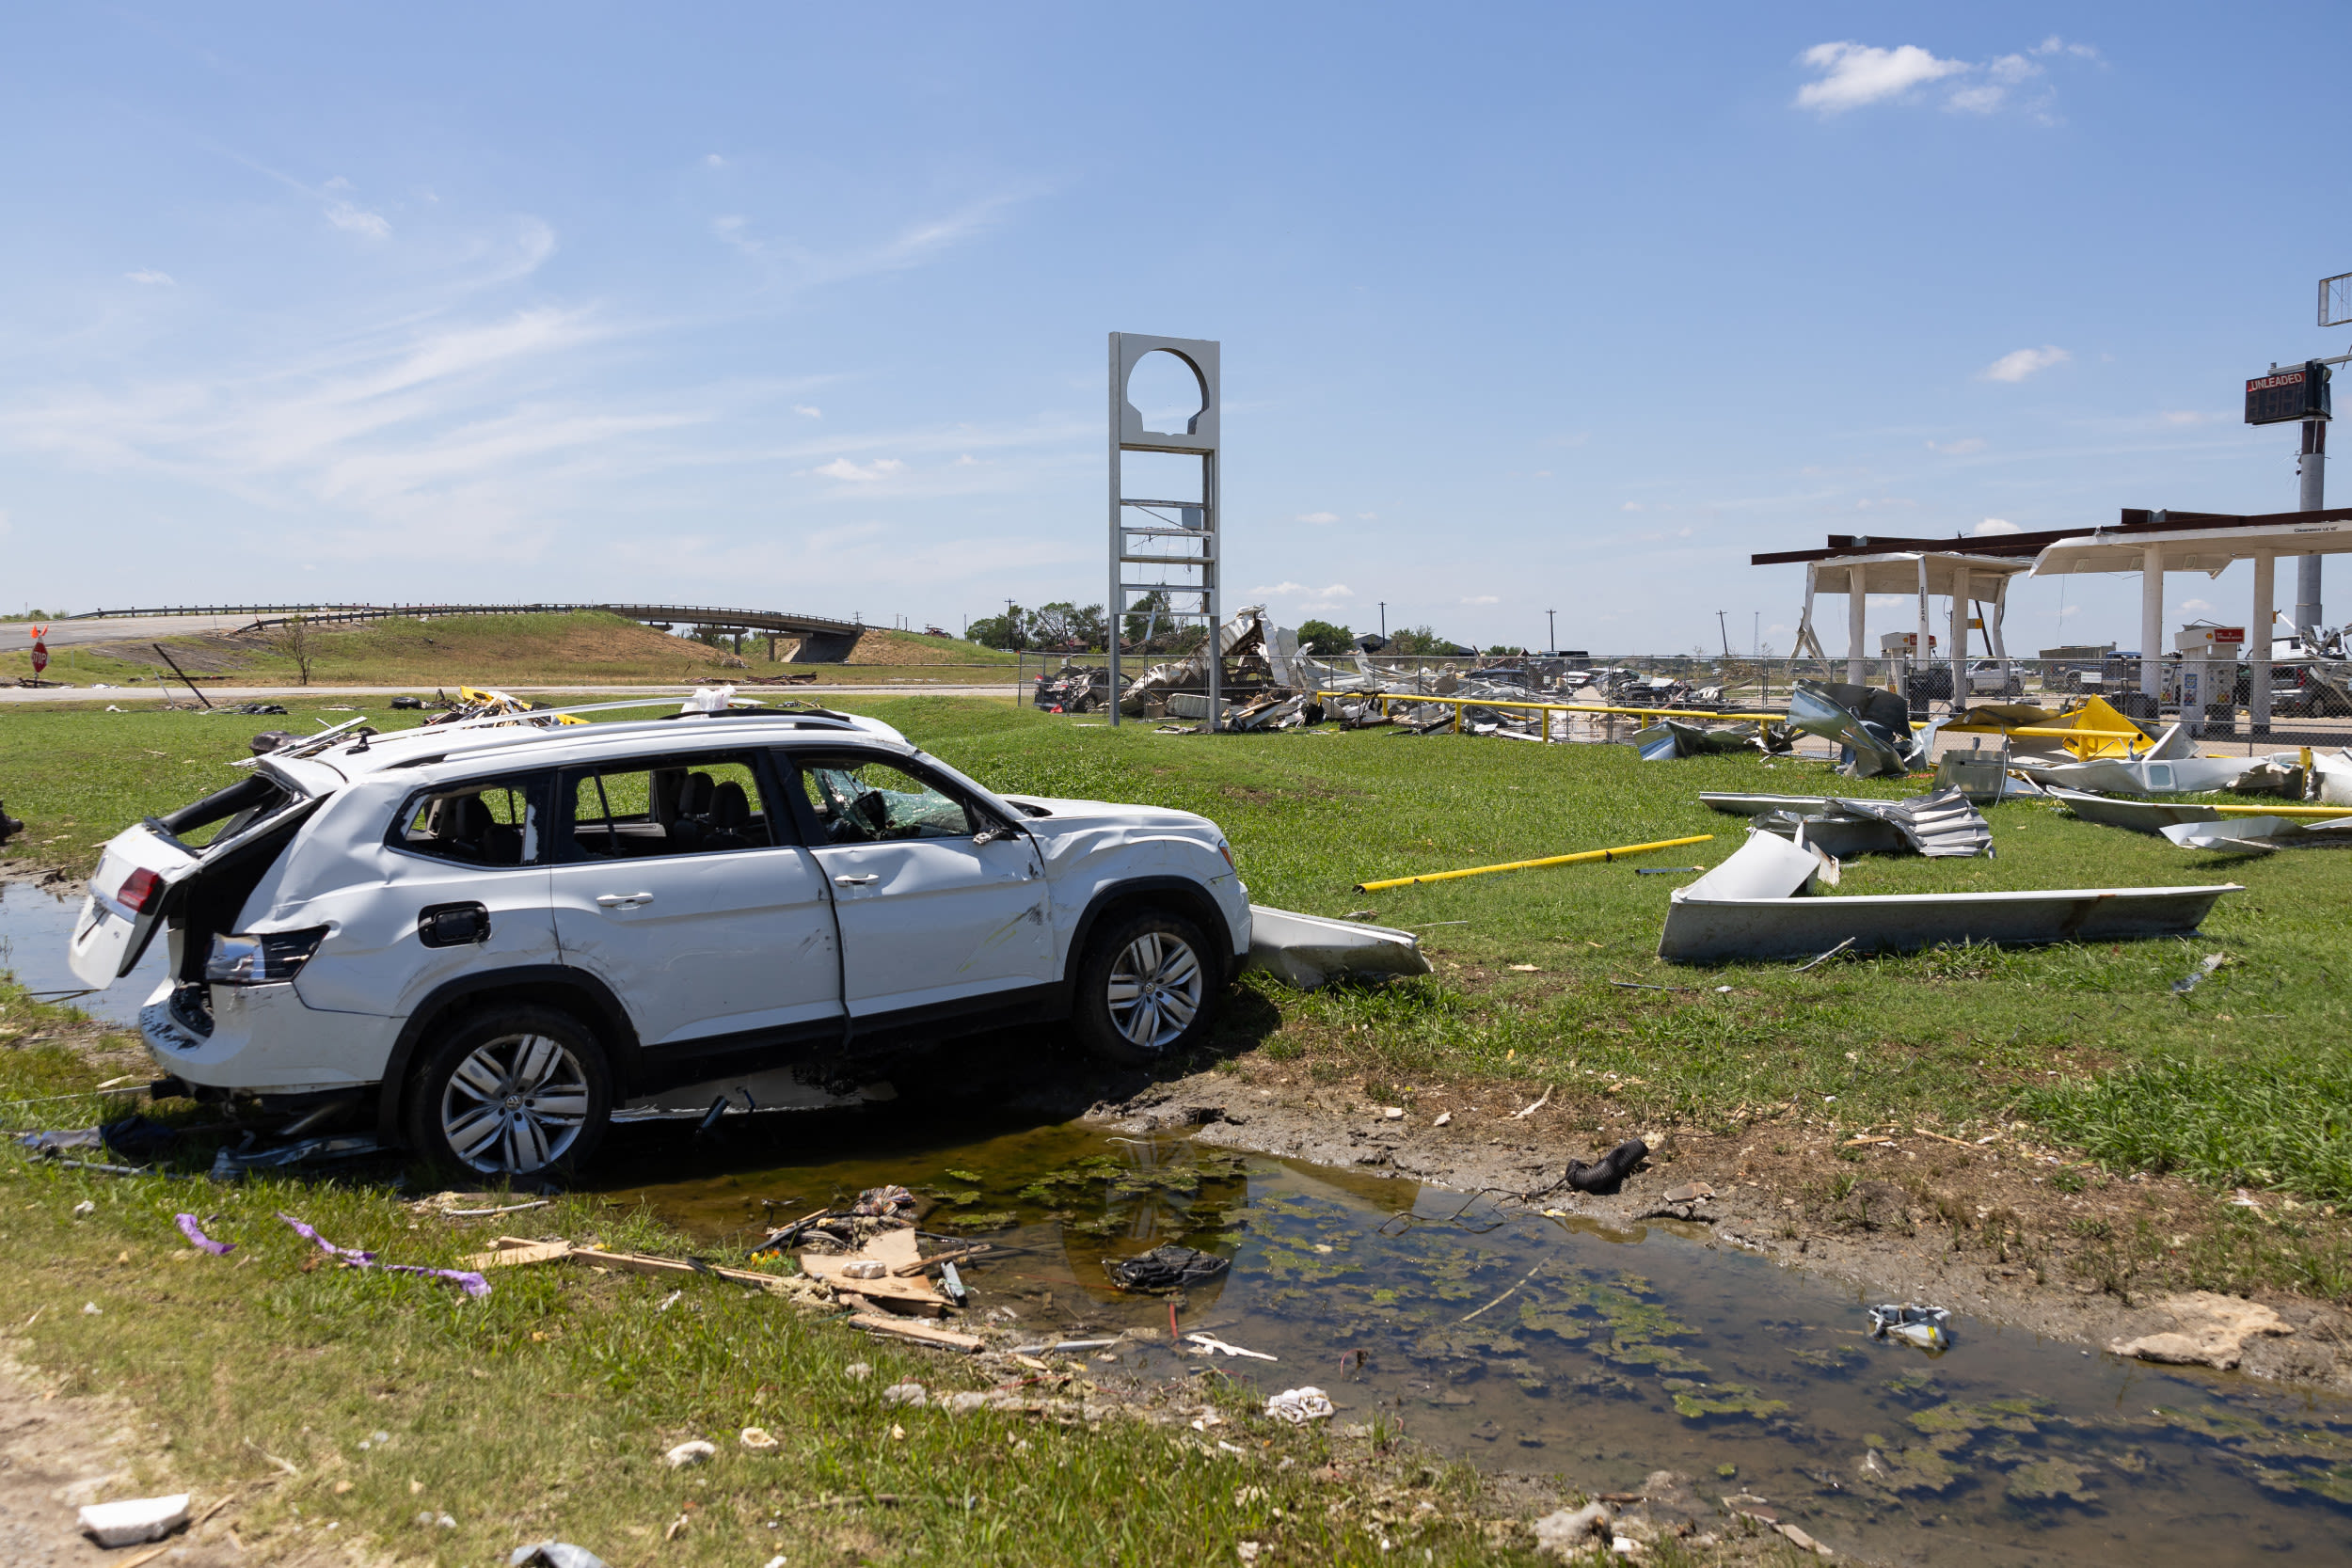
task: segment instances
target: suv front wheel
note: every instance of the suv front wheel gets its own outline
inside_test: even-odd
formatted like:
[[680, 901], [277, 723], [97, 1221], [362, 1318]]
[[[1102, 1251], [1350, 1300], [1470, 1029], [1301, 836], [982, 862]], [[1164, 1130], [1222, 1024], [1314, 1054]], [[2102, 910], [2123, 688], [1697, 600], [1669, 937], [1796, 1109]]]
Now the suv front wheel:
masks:
[[1093, 934], [1078, 970], [1073, 1022], [1080, 1039], [1098, 1056], [1127, 1067], [1150, 1065], [1188, 1052], [1206, 1037], [1214, 1009], [1214, 958], [1197, 925], [1181, 916], [1155, 910], [1112, 918]]
[[539, 1006], [514, 1006], [473, 1014], [443, 1033], [430, 1050], [413, 1085], [408, 1117], [411, 1146], [432, 1163], [461, 1166], [483, 1175], [523, 1180], [578, 1165], [595, 1148], [609, 1122], [612, 1106], [611, 1080], [602, 1051], [591, 1033], [568, 1013]]

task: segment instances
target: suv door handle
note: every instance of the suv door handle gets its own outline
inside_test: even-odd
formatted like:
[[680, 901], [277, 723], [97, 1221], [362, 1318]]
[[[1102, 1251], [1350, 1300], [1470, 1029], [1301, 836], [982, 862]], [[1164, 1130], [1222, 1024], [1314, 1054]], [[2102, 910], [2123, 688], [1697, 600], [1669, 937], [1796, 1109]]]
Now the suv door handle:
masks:
[[651, 903], [655, 895], [649, 893], [643, 892], [633, 895], [598, 895], [595, 901], [599, 908], [610, 909], [632, 907]]
[[843, 875], [835, 876], [833, 879], [837, 886], [861, 886], [869, 885], [880, 880], [879, 874], [867, 874], [856, 876]]

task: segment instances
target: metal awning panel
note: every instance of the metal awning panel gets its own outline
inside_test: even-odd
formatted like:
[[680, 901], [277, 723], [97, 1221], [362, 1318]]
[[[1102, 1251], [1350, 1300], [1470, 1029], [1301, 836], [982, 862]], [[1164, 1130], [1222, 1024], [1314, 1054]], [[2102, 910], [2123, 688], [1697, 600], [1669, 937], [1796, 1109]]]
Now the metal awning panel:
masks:
[[[1915, 595], [1921, 592], [1921, 567], [1926, 566], [1926, 592], [1934, 596], [1949, 596], [1963, 572], [1973, 578], [2007, 578], [2032, 569], [2031, 561], [1954, 553], [1913, 551], [1836, 558], [1821, 562], [1815, 569], [1817, 592], [1825, 594], [1851, 594], [1854, 578], [1859, 578], [1865, 594]], [[1973, 583], [1968, 591], [1979, 597], [1990, 597], [1991, 582]]]
[[2194, 932], [2222, 895], [2243, 890], [2239, 883], [2177, 888], [2087, 889], [1969, 894], [1709, 899], [1674, 894], [1658, 950], [1660, 957], [1681, 963], [1818, 957], [1850, 940], [1859, 952], [1899, 952], [1967, 942], [2033, 945], [2065, 942], [2104, 942], [2180, 936]]
[[2156, 533], [2094, 533], [2058, 541], [2044, 547], [2032, 563], [2032, 576], [2041, 577], [2084, 573], [2135, 573], [2143, 570], [2147, 549], [2158, 549], [2165, 571], [2200, 571], [2217, 575], [2235, 561], [2250, 560], [2263, 551], [2281, 555], [2352, 553], [2352, 521], [2332, 520], [2251, 528], [2194, 529]]

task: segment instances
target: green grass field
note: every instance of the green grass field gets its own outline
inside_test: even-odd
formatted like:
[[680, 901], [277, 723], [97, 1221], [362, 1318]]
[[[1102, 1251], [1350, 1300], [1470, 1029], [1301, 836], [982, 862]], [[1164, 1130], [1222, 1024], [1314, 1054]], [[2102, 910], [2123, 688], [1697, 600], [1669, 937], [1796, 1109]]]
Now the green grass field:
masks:
[[[314, 627], [310, 684], [421, 689], [513, 685], [672, 684], [704, 679], [813, 673], [818, 684], [945, 681], [960, 683], [1010, 677], [1016, 656], [963, 641], [882, 628], [867, 629], [848, 663], [804, 665], [771, 664], [764, 639], [745, 638], [740, 669], [728, 662], [734, 655], [608, 613], [452, 616], [423, 620], [398, 618], [343, 626], [325, 622]], [[298, 685], [299, 663], [284, 647], [281, 630], [238, 638], [189, 637], [165, 639], [162, 645], [190, 674], [224, 674], [238, 687]], [[172, 686], [185, 697], [150, 641], [54, 646], [47, 678], [75, 685]], [[29, 650], [0, 651], [0, 681], [32, 673]]]
[[[2333, 1200], [2352, 1197], [2352, 1048], [2344, 984], [2352, 895], [2343, 859], [2321, 850], [2227, 862], [2017, 800], [1991, 809], [1997, 856], [1966, 862], [1872, 857], [1847, 865], [1842, 893], [2242, 882], [2194, 941], [1837, 959], [1804, 974], [1780, 962], [1692, 971], [1653, 956], [1672, 876], [1637, 876], [1638, 862], [1518, 872], [1363, 895], [1356, 881], [1711, 832], [1711, 843], [1647, 857], [1651, 865], [1715, 864], [1740, 842], [1741, 823], [1698, 805], [1701, 789], [1914, 793], [1912, 783], [1836, 781], [1819, 761], [1726, 756], [1643, 765], [1626, 746], [1545, 747], [1391, 732], [1201, 737], [1052, 717], [1000, 702], [914, 697], [858, 701], [952, 763], [1003, 790], [1129, 800], [1198, 810], [1223, 824], [1258, 903], [1420, 928], [1439, 970], [1430, 980], [1384, 990], [1269, 994], [1282, 1020], [1262, 1049], [1343, 1055], [1390, 1075], [1492, 1074], [1614, 1088], [1619, 1101], [1661, 1117], [1722, 1120], [1740, 1108], [1808, 1101], [1852, 1124], [1930, 1116], [1953, 1123], [2025, 1114], [2106, 1161]], [[103, 839], [127, 822], [216, 788], [251, 731], [272, 723], [299, 731], [347, 714], [301, 710], [285, 720], [16, 710], [0, 717], [0, 798], [31, 827], [7, 852], [18, 862], [87, 869]], [[2185, 997], [2170, 985], [2211, 953], [2227, 955], [2217, 974]], [[1642, 991], [1611, 981], [1692, 988]]]
[[[115, 1180], [0, 1161], [10, 1217], [0, 1229], [0, 1314], [14, 1313], [26, 1359], [78, 1390], [123, 1394], [174, 1437], [181, 1475], [214, 1483], [271, 1474], [259, 1448], [299, 1469], [239, 1507], [239, 1531], [260, 1555], [356, 1541], [411, 1560], [478, 1563], [554, 1529], [620, 1562], [946, 1560], [1023, 1563], [1232, 1561], [1236, 1540], [1280, 1539], [1283, 1561], [1374, 1562], [1404, 1494], [1439, 1505], [1408, 1542], [1411, 1561], [1510, 1561], [1467, 1513], [1475, 1482], [1458, 1472], [1413, 1472], [1327, 1432], [1248, 1433], [1246, 1456], [1207, 1455], [1148, 1425], [1041, 1426], [1014, 1416], [887, 1412], [878, 1391], [902, 1372], [951, 1388], [974, 1385], [968, 1370], [880, 1346], [723, 1287], [691, 1291], [666, 1314], [657, 1281], [555, 1269], [501, 1275], [486, 1304], [420, 1280], [321, 1267], [273, 1214], [281, 1208], [389, 1260], [447, 1265], [501, 1227], [675, 1252], [686, 1239], [592, 1197], [462, 1229], [378, 1190], [326, 1181]], [[2244, 881], [2196, 942], [1835, 960], [1803, 975], [1781, 964], [1688, 970], [1652, 957], [1669, 885], [1622, 863], [1521, 872], [1366, 896], [1355, 880], [1701, 832], [1717, 838], [1656, 863], [1711, 865], [1736, 847], [1741, 826], [1695, 803], [1701, 788], [1912, 790], [1905, 784], [1832, 784], [1820, 763], [1731, 757], [1642, 765], [1626, 747], [1543, 747], [1389, 732], [1201, 738], [1048, 717], [999, 701], [912, 697], [856, 703], [998, 789], [1184, 806], [1218, 819], [1260, 903], [1421, 927], [1439, 972], [1423, 981], [1299, 997], [1255, 982], [1218, 1044], [1319, 1078], [1550, 1084], [1633, 1117], [1737, 1126], [1788, 1106], [1849, 1126], [1918, 1117], [1949, 1128], [2021, 1117], [2109, 1162], [2334, 1200], [2352, 1196], [2352, 1051], [2345, 1044], [2344, 863], [2321, 851], [2226, 864], [2025, 802], [1995, 807], [1994, 861], [1869, 860], [1847, 867], [1847, 891]], [[31, 824], [8, 863], [85, 870], [118, 827], [219, 786], [252, 731], [348, 717], [311, 704], [282, 719], [17, 708], [0, 713], [0, 799]], [[2340, 1299], [2352, 1291], [2341, 1221], [2244, 1217], [2189, 1265], [2222, 1286], [2262, 1280]], [[59, 1013], [0, 991], [0, 1101], [89, 1087], [99, 1071], [52, 1042]], [[192, 1255], [171, 1226], [183, 1211], [241, 1249], [227, 1259]], [[672, 1473], [659, 1453], [692, 1435], [721, 1444], [709, 1467]], [[52, 1126], [88, 1122], [95, 1100], [13, 1110]], [[738, 1451], [733, 1433], [756, 1423], [785, 1439], [771, 1456]], [[2185, 999], [2169, 984], [2212, 952], [2229, 960]]]

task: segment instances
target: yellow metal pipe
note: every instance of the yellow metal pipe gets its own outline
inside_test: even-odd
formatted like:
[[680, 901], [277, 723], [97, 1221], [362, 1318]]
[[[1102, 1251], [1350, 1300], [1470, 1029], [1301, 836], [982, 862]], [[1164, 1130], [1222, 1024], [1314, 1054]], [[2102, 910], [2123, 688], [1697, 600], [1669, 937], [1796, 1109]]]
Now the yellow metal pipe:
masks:
[[1414, 884], [1461, 879], [1493, 873], [1605, 860], [1709, 841], [1716, 835], [1703, 834], [1687, 837], [1438, 873], [1356, 883], [1355, 892], [1372, 893]]

